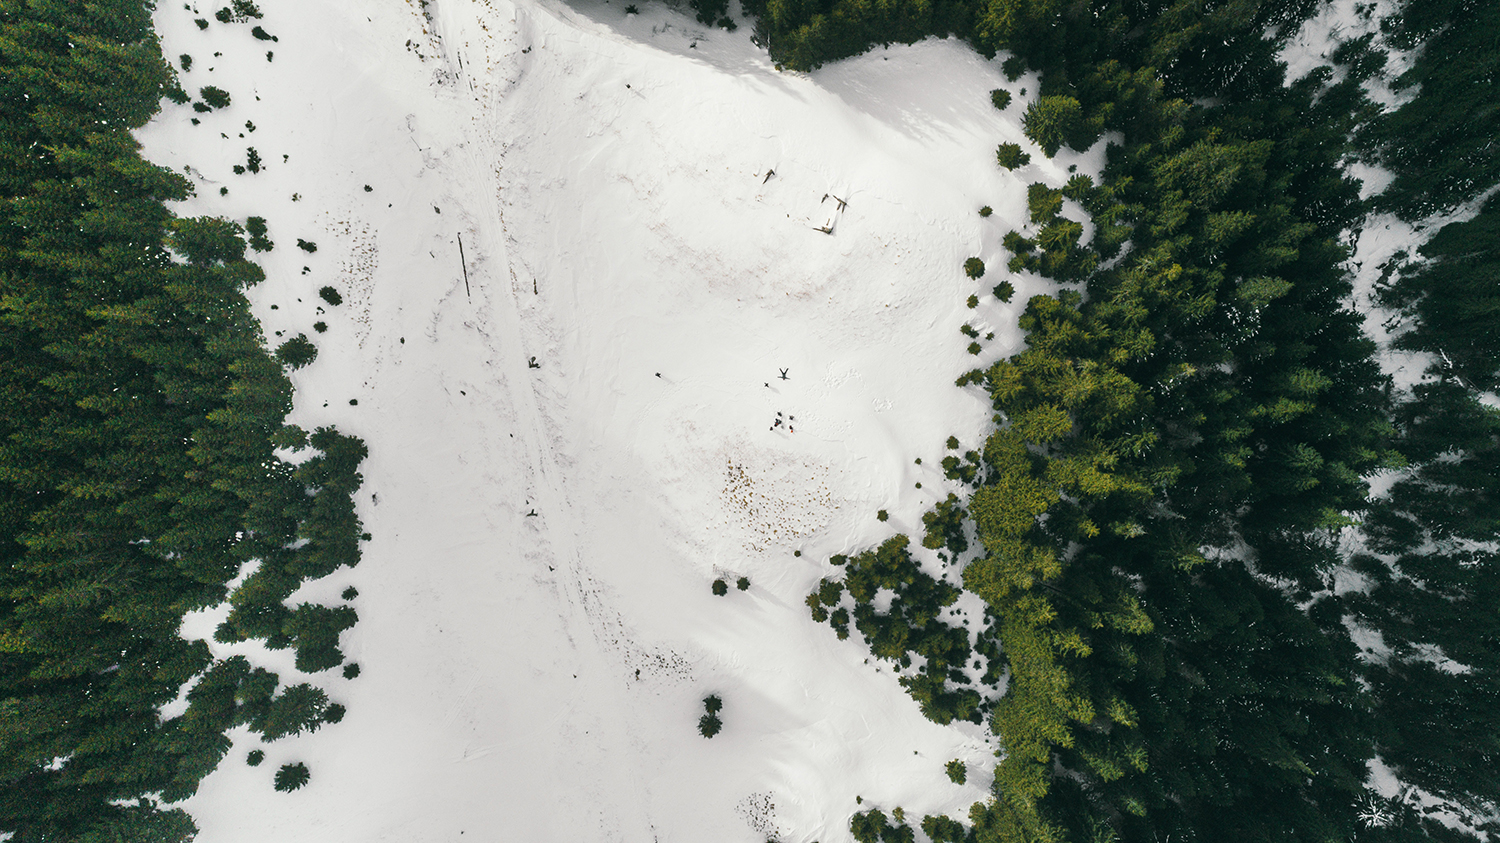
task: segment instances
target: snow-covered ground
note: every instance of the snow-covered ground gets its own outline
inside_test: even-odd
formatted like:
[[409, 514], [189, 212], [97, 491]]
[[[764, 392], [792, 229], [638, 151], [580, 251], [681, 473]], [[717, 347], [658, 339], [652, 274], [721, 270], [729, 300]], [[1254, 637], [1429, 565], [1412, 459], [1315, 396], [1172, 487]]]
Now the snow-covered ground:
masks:
[[[960, 43], [940, 40], [882, 50], [806, 75], [777, 72], [747, 33], [711, 30], [659, 3], [627, 16], [622, 2], [364, 2], [261, 0], [265, 20], [221, 25], [209, 5], [162, 4], [156, 15], [167, 56], [193, 55], [183, 87], [221, 86], [235, 102], [208, 115], [172, 106], [140, 134], [149, 158], [193, 175], [199, 192], [179, 213], [268, 217], [275, 250], [260, 257], [269, 279], [250, 294], [272, 345], [305, 331], [321, 348], [317, 362], [295, 374], [298, 425], [335, 424], [369, 443], [358, 510], [372, 536], [361, 565], [305, 587], [295, 598], [334, 602], [352, 584], [361, 621], [343, 640], [362, 675], [348, 682], [336, 670], [310, 677], [350, 710], [343, 723], [267, 746], [264, 766], [243, 763], [259, 738], [240, 729], [232, 752], [188, 804], [206, 843], [436, 841], [842, 841], [858, 804], [960, 816], [987, 792], [995, 745], [985, 727], [932, 725], [862, 645], [812, 623], [803, 601], [835, 553], [866, 548], [894, 533], [920, 531], [920, 514], [950, 489], [937, 466], [948, 434], [975, 447], [989, 420], [985, 400], [952, 386], [958, 373], [1018, 349], [1017, 315], [1037, 283], [1002, 305], [987, 292], [1004, 277], [1000, 235], [1023, 224], [1026, 181], [1063, 182], [1069, 163], [1096, 173], [1098, 155], [1046, 159], [1021, 136], [1022, 88]], [[311, 784], [289, 795], [271, 790], [274, 769], [296, 759], [310, 764]], [[1038, 162], [1013, 175], [994, 166], [994, 147], [1020, 141]], [[724, 732], [706, 741], [695, 728], [706, 694], [722, 696]], [[245, 651], [297, 682], [288, 654], [214, 644], [217, 652]], [[976, 359], [957, 329], [967, 321], [995, 338]], [[977, 254], [994, 268], [977, 283], [964, 278], [961, 263]], [[949, 784], [942, 765], [957, 757], [969, 763], [968, 785]], [[184, 635], [208, 636], [220, 613], [206, 612], [185, 624]], [[710, 582], [744, 575], [752, 587], [715, 598]], [[266, 165], [260, 174], [231, 174], [253, 145]], [[987, 91], [1003, 86], [1018, 96], [1005, 114], [991, 108]], [[344, 303], [327, 307], [315, 291], [330, 283]], [[254, 40], [255, 23], [279, 40]]]

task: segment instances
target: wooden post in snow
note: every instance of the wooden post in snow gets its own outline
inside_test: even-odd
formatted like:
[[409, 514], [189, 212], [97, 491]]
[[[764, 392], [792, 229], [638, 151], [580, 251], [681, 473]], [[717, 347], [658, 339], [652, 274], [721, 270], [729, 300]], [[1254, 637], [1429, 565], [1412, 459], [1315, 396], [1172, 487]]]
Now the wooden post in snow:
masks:
[[471, 298], [470, 287], [467, 272], [466, 260], [464, 257], [464, 252], [462, 244], [461, 233], [458, 233], [457, 237], [465, 283], [466, 297]]

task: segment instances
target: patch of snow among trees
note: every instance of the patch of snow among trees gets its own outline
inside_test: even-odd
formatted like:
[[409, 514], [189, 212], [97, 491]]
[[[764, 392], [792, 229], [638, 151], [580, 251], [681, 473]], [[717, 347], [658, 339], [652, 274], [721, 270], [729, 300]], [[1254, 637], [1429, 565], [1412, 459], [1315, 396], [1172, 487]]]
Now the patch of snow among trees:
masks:
[[[335, 424], [369, 444], [358, 511], [372, 536], [359, 567], [305, 586], [294, 599], [330, 601], [352, 584], [361, 622], [342, 639], [359, 677], [297, 674], [288, 653], [210, 642], [216, 653], [247, 652], [291, 682], [312, 681], [349, 709], [342, 723], [264, 746], [267, 764], [244, 764], [259, 738], [238, 728], [232, 752], [188, 804], [206, 843], [474, 840], [842, 840], [859, 804], [960, 817], [987, 794], [996, 743], [984, 726], [935, 726], [860, 644], [812, 623], [802, 599], [831, 568], [827, 557], [921, 530], [920, 514], [955, 489], [939, 468], [947, 435], [978, 448], [991, 413], [980, 393], [953, 387], [956, 375], [1021, 349], [1016, 317], [1045, 282], [1024, 275], [1010, 304], [988, 292], [1004, 277], [1000, 235], [1025, 223], [1025, 184], [1099, 171], [1103, 148], [1046, 159], [1019, 129], [1029, 77], [1007, 84], [998, 65], [951, 39], [880, 49], [809, 75], [776, 72], [748, 34], [706, 29], [666, 6], [513, 1], [359, 4], [264, 0], [266, 42], [241, 25], [194, 25], [212, 12], [163, 3], [155, 15], [166, 55], [194, 54], [184, 90], [215, 84], [233, 95], [231, 106], [202, 114], [171, 106], [140, 134], [150, 159], [190, 175], [198, 192], [178, 213], [267, 217], [274, 250], [258, 256], [269, 278], [250, 294], [272, 346], [305, 332], [320, 348], [316, 362], [295, 372], [297, 425]], [[275, 769], [305, 760], [311, 782], [291, 794], [271, 790]], [[1013, 173], [995, 166], [995, 145], [1008, 140], [1032, 151], [1034, 163]], [[704, 740], [696, 725], [707, 694], [723, 698], [723, 732]], [[182, 634], [209, 639], [224, 607], [191, 615]], [[957, 329], [966, 323], [995, 336], [975, 358]], [[958, 758], [972, 771], [965, 786], [948, 783], [943, 766]], [[1012, 88], [1017, 100], [1003, 114], [989, 105], [991, 88]], [[261, 172], [233, 174], [249, 146], [258, 150]], [[995, 269], [975, 282], [961, 268], [974, 255]], [[715, 597], [712, 580], [751, 582]], [[319, 301], [324, 284], [340, 291], [340, 305]]]

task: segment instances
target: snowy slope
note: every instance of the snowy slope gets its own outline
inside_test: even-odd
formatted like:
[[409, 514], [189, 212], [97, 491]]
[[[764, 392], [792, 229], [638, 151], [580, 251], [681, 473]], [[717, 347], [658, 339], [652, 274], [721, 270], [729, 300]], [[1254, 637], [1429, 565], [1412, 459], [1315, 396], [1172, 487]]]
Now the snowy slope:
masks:
[[[369, 443], [358, 509], [373, 537], [362, 563], [296, 595], [331, 602], [352, 583], [362, 621], [343, 641], [364, 672], [351, 682], [332, 671], [310, 677], [350, 710], [343, 723], [266, 746], [266, 765], [243, 764], [258, 738], [246, 733], [188, 806], [208, 843], [284, 841], [832, 841], [847, 839], [847, 816], [862, 805], [959, 816], [985, 795], [995, 745], [982, 726], [934, 726], [863, 647], [811, 622], [802, 600], [837, 554], [920, 529], [920, 514], [949, 489], [936, 467], [949, 433], [975, 447], [989, 418], [985, 401], [952, 385], [957, 374], [1019, 348], [1015, 318], [1037, 282], [1003, 305], [987, 293], [1003, 276], [999, 235], [1023, 223], [1026, 181], [1061, 183], [1071, 162], [1096, 172], [1098, 156], [1045, 158], [1013, 175], [993, 165], [994, 145], [1021, 136], [1022, 87], [955, 41], [882, 49], [809, 76], [776, 72], [745, 32], [710, 31], [661, 4], [626, 17], [622, 5], [447, 1], [362, 3], [263, 1], [269, 43], [211, 19], [212, 7], [158, 9], [165, 53], [195, 56], [183, 87], [222, 86], [235, 102], [190, 126], [191, 109], [172, 107], [140, 135], [152, 160], [193, 174], [200, 194], [179, 212], [268, 217], [276, 249], [261, 258], [269, 279], [251, 294], [272, 345], [304, 331], [320, 345], [319, 360], [296, 373], [298, 425], [335, 424]], [[695, 733], [703, 696], [723, 696], [725, 731], [710, 741]], [[307, 760], [312, 783], [291, 795], [270, 789], [276, 766]], [[286, 654], [213, 644], [218, 653], [242, 650], [299, 682]], [[976, 359], [957, 329], [966, 321], [997, 336]], [[941, 765], [956, 757], [971, 765], [968, 786], [947, 783]], [[230, 173], [251, 145], [268, 165], [259, 175]], [[221, 613], [206, 612], [185, 624], [184, 635], [208, 636]], [[752, 588], [713, 597], [711, 580], [744, 575]], [[960, 268], [971, 254], [996, 267], [976, 284]], [[1019, 95], [1004, 115], [987, 103], [996, 86]], [[318, 311], [321, 285], [336, 285], [345, 303]]]

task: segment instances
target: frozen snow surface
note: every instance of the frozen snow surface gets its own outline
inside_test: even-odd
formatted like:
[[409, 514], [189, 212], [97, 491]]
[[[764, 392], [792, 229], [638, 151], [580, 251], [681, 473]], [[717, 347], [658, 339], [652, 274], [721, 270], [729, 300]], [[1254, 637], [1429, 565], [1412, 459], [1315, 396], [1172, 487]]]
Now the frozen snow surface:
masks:
[[[951, 490], [938, 467], [948, 434], [976, 447], [990, 417], [984, 398], [953, 386], [956, 375], [1019, 349], [1016, 315], [1042, 282], [1023, 278], [1010, 305], [988, 294], [1003, 276], [999, 235], [1023, 224], [1026, 181], [1063, 182], [1069, 163], [1096, 173], [1100, 153], [1047, 160], [1021, 136], [1022, 87], [958, 42], [935, 40], [877, 51], [809, 75], [777, 72], [747, 33], [707, 29], [667, 5], [545, 2], [262, 0], [263, 21], [219, 24], [211, 7], [163, 3], [155, 14], [167, 56], [193, 55], [183, 88], [218, 85], [235, 101], [206, 115], [173, 105], [140, 134], [149, 158], [192, 176], [198, 193], [179, 213], [268, 217], [275, 250], [259, 257], [269, 279], [250, 293], [272, 345], [304, 332], [320, 346], [317, 362], [295, 373], [297, 425], [336, 425], [370, 445], [357, 508], [372, 536], [361, 565], [305, 587], [294, 599], [333, 602], [352, 584], [361, 621], [343, 640], [360, 676], [297, 675], [287, 654], [213, 644], [325, 688], [349, 715], [314, 734], [268, 744], [262, 767], [243, 762], [259, 737], [238, 729], [231, 754], [188, 803], [205, 843], [436, 841], [840, 841], [858, 804], [960, 817], [987, 793], [995, 746], [985, 727], [927, 722], [885, 665], [810, 620], [802, 598], [831, 568], [826, 558], [920, 530], [920, 514]], [[311, 784], [289, 795], [271, 790], [273, 770], [293, 760], [310, 764]], [[1020, 141], [1038, 162], [1012, 175], [994, 165], [994, 147]], [[723, 697], [723, 733], [706, 741], [695, 728], [706, 694]], [[976, 359], [957, 329], [966, 322], [997, 336]], [[222, 610], [189, 618], [184, 635], [208, 637]], [[970, 766], [968, 785], [949, 784], [942, 765], [958, 757]], [[715, 598], [710, 582], [744, 575], [752, 587]], [[992, 109], [987, 92], [1001, 86], [1019, 95], [1007, 113]], [[960, 267], [974, 254], [996, 268], [976, 283]], [[253, 146], [265, 169], [235, 176]], [[343, 294], [339, 307], [317, 299], [325, 283]], [[278, 39], [255, 40], [252, 23]]]

